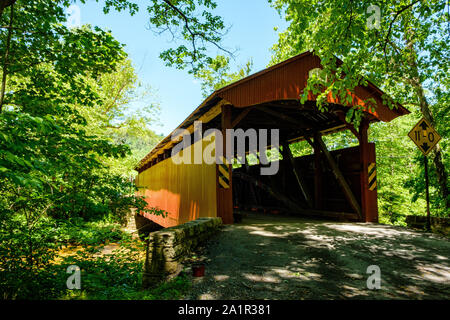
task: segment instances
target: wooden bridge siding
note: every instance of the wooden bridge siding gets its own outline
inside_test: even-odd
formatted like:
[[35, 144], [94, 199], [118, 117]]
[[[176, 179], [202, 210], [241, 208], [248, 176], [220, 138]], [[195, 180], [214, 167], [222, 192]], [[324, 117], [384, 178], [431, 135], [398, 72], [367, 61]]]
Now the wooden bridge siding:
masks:
[[[147, 218], [165, 227], [175, 226], [182, 223], [202, 217], [217, 217], [216, 184], [216, 165], [203, 163], [199, 164], [176, 164], [172, 161], [172, 157], [160, 162], [139, 174], [136, 182], [139, 187], [143, 187], [139, 193], [146, 196], [146, 200], [150, 207], [157, 207], [168, 212], [168, 217], [164, 218], [160, 216], [150, 215], [146, 215]], [[196, 144], [203, 143], [203, 148], [211, 142], [202, 140], [190, 146], [187, 150], [191, 149], [191, 159], [192, 163], [194, 159], [193, 148]]]

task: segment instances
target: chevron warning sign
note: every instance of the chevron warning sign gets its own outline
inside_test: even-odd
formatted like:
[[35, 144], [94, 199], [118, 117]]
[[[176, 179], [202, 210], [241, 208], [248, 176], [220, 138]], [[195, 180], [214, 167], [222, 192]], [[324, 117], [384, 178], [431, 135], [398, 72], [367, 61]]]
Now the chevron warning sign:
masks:
[[368, 167], [368, 178], [369, 190], [372, 191], [376, 188], [377, 184], [376, 179], [376, 164], [374, 163], [370, 163]]
[[222, 163], [220, 164], [218, 164], [218, 181], [220, 188], [227, 189], [229, 188], [230, 184], [230, 178], [227, 161], [226, 160], [224, 157], [221, 157]]

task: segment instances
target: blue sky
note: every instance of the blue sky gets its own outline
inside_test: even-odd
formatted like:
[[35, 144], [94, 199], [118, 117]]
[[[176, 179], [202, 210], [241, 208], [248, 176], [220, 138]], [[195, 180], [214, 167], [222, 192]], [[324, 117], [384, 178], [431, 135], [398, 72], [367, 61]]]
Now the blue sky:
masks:
[[[160, 52], [174, 44], [170, 42], [170, 36], [158, 36], [147, 28], [148, 14], [145, 9], [147, 1], [137, 1], [140, 5], [140, 12], [133, 16], [126, 12], [116, 12], [112, 11], [106, 15], [102, 11], [102, 2], [98, 3], [92, 1], [84, 5], [80, 5], [81, 23], [94, 25], [110, 30], [116, 39], [125, 45], [125, 50], [134, 64], [142, 83], [150, 85], [155, 91], [161, 108], [160, 117], [160, 126], [154, 127], [155, 132], [167, 135], [181, 123], [203, 100], [200, 85], [186, 70], [180, 70], [164, 66], [164, 62], [158, 57]], [[231, 27], [223, 42], [224, 47], [238, 49], [233, 65], [244, 65], [248, 59], [253, 58], [253, 73], [263, 69], [268, 65], [271, 56], [270, 47], [277, 41], [279, 32], [285, 29], [286, 23], [282, 21], [275, 9], [271, 8], [266, 0], [217, 0], [218, 6], [214, 13], [222, 16], [226, 24]], [[221, 52], [215, 50], [210, 52], [212, 57]], [[275, 26], [279, 27], [279, 31], [274, 31]]]

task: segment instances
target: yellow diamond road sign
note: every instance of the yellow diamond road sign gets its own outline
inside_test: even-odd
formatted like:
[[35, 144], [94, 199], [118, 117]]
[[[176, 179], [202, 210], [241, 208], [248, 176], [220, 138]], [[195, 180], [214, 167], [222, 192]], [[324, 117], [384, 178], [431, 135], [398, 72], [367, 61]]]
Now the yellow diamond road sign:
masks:
[[414, 142], [418, 147], [424, 155], [427, 155], [439, 141], [441, 138], [437, 132], [431, 126], [428, 121], [422, 118], [411, 131], [410, 131], [408, 135]]

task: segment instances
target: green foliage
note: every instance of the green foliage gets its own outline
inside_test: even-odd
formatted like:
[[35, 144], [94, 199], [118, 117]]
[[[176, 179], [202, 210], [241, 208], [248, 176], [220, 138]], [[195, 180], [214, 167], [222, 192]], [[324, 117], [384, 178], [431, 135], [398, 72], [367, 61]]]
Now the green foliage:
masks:
[[212, 46], [231, 54], [227, 49], [221, 47], [220, 42], [225, 32], [225, 25], [220, 16], [215, 16], [210, 12], [218, 6], [213, 0], [183, 0], [173, 1], [165, 0], [161, 1], [157, 0], [150, 0], [151, 4], [146, 8], [150, 15], [150, 22], [156, 33], [166, 32], [171, 34], [175, 40], [183, 40], [187, 43], [179, 45], [177, 48], [171, 48], [162, 52], [160, 56], [168, 66], [175, 66], [181, 69], [188, 67], [190, 68], [189, 72], [194, 73], [213, 60], [206, 55], [208, 47]]
[[103, 299], [126, 299], [127, 295], [133, 293], [140, 287], [142, 274], [143, 260], [141, 254], [144, 250], [142, 242], [129, 240], [120, 241], [120, 247], [109, 254], [105, 254], [96, 256], [88, 250], [78, 250], [75, 255], [67, 257], [60, 265], [61, 269], [66, 270], [69, 265], [77, 265], [81, 270], [81, 291], [76, 291], [72, 292], [70, 298]]
[[190, 287], [190, 282], [186, 276], [179, 276], [168, 282], [162, 283], [159, 287], [149, 290], [144, 290], [141, 288], [142, 280], [142, 259], [136, 251], [136, 249], [122, 245], [122, 248], [117, 250], [112, 254], [93, 258], [90, 253], [80, 253], [75, 256], [65, 260], [62, 266], [76, 265], [81, 268], [81, 272], [82, 286], [80, 291], [75, 290], [71, 291], [67, 290], [65, 296], [57, 297], [64, 299], [115, 300], [171, 300], [180, 299], [187, 291]]
[[205, 98], [209, 96], [213, 91], [218, 90], [225, 86], [241, 79], [249, 75], [250, 75], [253, 63], [250, 59], [244, 67], [240, 67], [238, 71], [232, 72], [229, 70], [231, 69], [230, 62], [230, 58], [220, 55], [218, 55], [206, 66], [197, 71], [194, 76], [201, 81], [201, 86], [203, 94]]
[[[74, 249], [63, 255], [56, 244], [53, 248], [36, 247], [44, 254], [35, 264], [33, 270], [29, 270], [27, 262], [23, 261], [21, 267], [16, 263], [11, 264], [5, 263], [5, 259], [0, 259], [0, 296], [4, 299], [90, 299], [101, 300], [106, 299], [131, 300], [142, 299], [147, 300], [178, 299], [182, 297], [190, 287], [190, 282], [186, 276], [180, 276], [152, 290], [141, 290], [143, 261], [144, 242], [137, 240], [132, 240], [128, 235], [122, 234], [118, 225], [103, 222], [87, 224], [81, 220], [74, 220], [72, 226], [64, 225], [57, 230], [51, 226], [46, 227], [42, 223], [37, 230], [40, 235], [35, 234], [37, 243], [44, 244], [49, 243], [42, 238], [50, 236], [55, 243], [68, 241], [72, 244], [83, 244], [84, 248]], [[7, 235], [8, 243], [0, 243], [1, 257], [6, 257], [6, 253], [18, 260], [22, 259], [23, 250], [19, 238], [15, 239], [16, 243], [12, 241], [11, 237]], [[69, 290], [66, 286], [66, 281], [69, 276], [66, 271], [70, 265], [75, 265], [81, 268], [81, 290]], [[108, 240], [116, 241], [120, 239], [112, 253], [101, 254], [102, 246], [97, 245]], [[71, 237], [69, 239], [60, 239], [58, 234]], [[76, 235], [77, 230], [82, 230], [82, 234]], [[0, 232], [0, 237], [5, 235]]]
[[[388, 1], [384, 0], [367, 2], [344, 0], [316, 1], [289, 0], [271, 0], [270, 2], [289, 23], [287, 30], [279, 34], [279, 42], [273, 46], [271, 65], [310, 49], [321, 58], [323, 70], [309, 79], [301, 99], [305, 101], [308, 91], [318, 94], [318, 108], [326, 110], [326, 95], [330, 92], [345, 102], [347, 98], [347, 89], [353, 91], [357, 85], [366, 85], [369, 79], [385, 91], [384, 102], [391, 108], [395, 108], [394, 102], [400, 102], [413, 113], [409, 116], [404, 116], [389, 123], [371, 125], [370, 140], [377, 142], [377, 179], [380, 215], [380, 221], [390, 223], [403, 223], [406, 214], [425, 214], [424, 202], [424, 185], [423, 158], [406, 135], [421, 116], [433, 119], [434, 126], [443, 138], [440, 143], [441, 157], [433, 153], [429, 156], [432, 209], [433, 215], [449, 216], [448, 201], [442, 197], [448, 189], [444, 169], [449, 167], [448, 157], [449, 89], [448, 11], [448, 4], [444, 1]], [[326, 142], [331, 148], [346, 147], [352, 144], [346, 134], [341, 133], [328, 137]], [[357, 126], [362, 118], [361, 110], [349, 108], [346, 119]], [[434, 162], [442, 163], [443, 171], [437, 173]], [[376, 21], [376, 7], [380, 8], [380, 21]], [[342, 64], [336, 64], [336, 57], [342, 60]]]
[[[0, 54], [3, 58], [1, 85], [0, 122], [0, 249], [1, 295], [8, 299], [53, 296], [65, 288], [51, 286], [54, 271], [52, 261], [59, 247], [67, 243], [94, 244], [123, 238], [123, 234], [115, 227], [105, 226], [101, 228], [89, 225], [88, 221], [122, 221], [131, 208], [137, 208], [137, 212], [165, 213], [148, 207], [143, 197], [135, 196], [136, 189], [127, 174], [112, 169], [114, 161], [130, 156], [130, 149], [120, 135], [107, 132], [105, 128], [119, 118], [126, 118], [123, 127], [130, 129], [123, 134], [137, 140], [140, 134], [150, 133], [149, 126], [133, 135], [131, 130], [150, 118], [148, 114], [127, 118], [124, 109], [134, 91], [137, 80], [121, 44], [114, 39], [111, 34], [96, 27], [85, 26], [71, 29], [65, 27], [64, 5], [68, 5], [68, 1], [18, 1], [1, 11], [0, 18], [0, 29]], [[123, 79], [115, 101], [110, 100], [110, 93], [117, 91], [111, 84], [118, 79]], [[109, 108], [103, 118], [97, 117], [102, 109]], [[104, 127], [94, 129], [101, 120]], [[68, 224], [77, 221], [73, 228]], [[87, 224], [79, 223], [82, 218]]]
[[[272, 63], [278, 62], [306, 50], [313, 50], [322, 60], [324, 77], [322, 83], [326, 89], [326, 93], [331, 91], [335, 95], [342, 95], [345, 102], [346, 89], [352, 91], [355, 86], [365, 84], [367, 79], [381, 85], [391, 97], [400, 102], [418, 103], [417, 93], [414, 92], [415, 81], [425, 82], [428, 78], [426, 86], [433, 95], [436, 90], [434, 85], [445, 79], [448, 68], [448, 43], [445, 39], [447, 32], [448, 15], [445, 11], [445, 1], [375, 1], [368, 3], [348, 0], [316, 1], [307, 1], [275, 0], [270, 2], [290, 24], [287, 30], [280, 34], [279, 41], [273, 48], [274, 53]], [[416, 79], [416, 69], [411, 59], [415, 53], [410, 46], [411, 44], [420, 51], [420, 58], [415, 61], [420, 72], [420, 79]], [[375, 18], [372, 6], [377, 6], [381, 11], [379, 24], [374, 25]], [[335, 57], [339, 58], [344, 62], [338, 66]], [[414, 32], [413, 39], [408, 38], [408, 32]], [[315, 84], [313, 80], [307, 89], [313, 89]]]
[[41, 219], [33, 223], [21, 216], [10, 217], [10, 219], [4, 219], [4, 212], [2, 212], [2, 218], [0, 221], [0, 297], [3, 299], [12, 299], [51, 295], [55, 292], [55, 288], [50, 284], [53, 280], [45, 273], [54, 271], [47, 271], [43, 272], [49, 265], [51, 261], [55, 256], [55, 251], [59, 246], [57, 241], [57, 232], [55, 228], [55, 224], [49, 219]]
[[[157, 35], [166, 34], [170, 35], [173, 41], [178, 43], [177, 48], [169, 48], [160, 53], [160, 58], [164, 60], [167, 66], [174, 66], [179, 69], [189, 68], [189, 73], [194, 73], [198, 70], [204, 67], [213, 60], [207, 54], [208, 49], [212, 47], [231, 54], [231, 52], [221, 46], [220, 42], [226, 31], [226, 27], [221, 17], [213, 14], [213, 10], [218, 6], [214, 0], [150, 0], [145, 9], [149, 15], [149, 26]], [[136, 1], [118, 0], [105, 0], [104, 12], [107, 13], [112, 9], [119, 11], [128, 10], [132, 16], [141, 9]], [[84, 4], [87, 0], [81, 0]]]
[[[70, 257], [63, 258], [61, 263], [55, 263], [63, 246], [71, 245], [86, 246], [85, 255], [98, 251], [93, 247], [115, 241], [130, 241], [130, 235], [121, 230], [120, 225], [105, 221], [91, 222], [85, 222], [80, 218], [69, 221], [56, 221], [49, 218], [45, 218], [35, 221], [33, 225], [29, 226], [23, 216], [16, 215], [11, 219], [0, 219], [0, 297], [4, 299], [48, 299], [61, 297], [66, 291], [67, 267], [72, 261]], [[101, 274], [101, 269], [95, 271]], [[140, 245], [136, 242], [135, 246]]]
[[140, 254], [144, 249], [139, 243], [131, 242], [126, 243], [122, 242], [121, 247], [110, 254], [92, 258], [92, 254], [88, 252], [80, 252], [75, 256], [65, 259], [61, 266], [64, 268], [70, 265], [78, 265], [81, 269], [81, 290], [67, 291], [65, 295], [57, 298], [70, 299], [111, 300], [169, 300], [181, 298], [187, 291], [190, 287], [190, 283], [186, 276], [180, 276], [168, 282], [163, 283], [159, 287], [149, 290], [142, 290], [142, 277], [143, 259]]
[[[154, 123], [158, 105], [150, 101], [151, 91], [139, 83], [134, 69], [120, 43], [107, 31], [87, 25], [77, 28], [66, 28], [65, 10], [72, 1], [35, 0], [31, 1], [13, 0], [0, 4], [0, 55], [1, 59], [0, 128], [0, 294], [5, 299], [56, 298], [65, 294], [65, 268], [55, 263], [56, 254], [62, 245], [91, 245], [129, 239], [114, 223], [122, 222], [131, 208], [136, 208], [138, 213], [147, 212], [163, 216], [165, 211], [148, 207], [144, 198], [136, 195], [136, 189], [131, 180], [133, 166], [160, 138], [150, 128]], [[208, 44], [220, 47], [221, 30], [225, 28], [221, 18], [210, 13], [216, 6], [213, 1], [151, 1], [147, 8], [151, 16], [150, 22], [155, 28], [168, 30], [174, 35], [180, 35], [185, 43], [174, 49], [165, 50], [161, 56], [168, 64], [183, 68], [189, 65], [192, 72], [209, 60], [205, 53]], [[87, 296], [101, 298], [119, 298], [123, 292], [132, 295], [138, 285], [142, 259], [134, 260], [138, 251], [129, 247], [128, 253], [119, 253], [112, 258], [80, 256], [78, 262], [83, 269]], [[127, 10], [132, 16], [140, 9], [136, 3], [124, 0], [106, 0], [103, 12]], [[129, 107], [136, 101], [145, 102], [145, 107], [138, 109]], [[86, 254], [96, 250], [91, 247]]]
[[414, 199], [414, 190], [408, 187], [408, 180], [413, 179], [417, 181], [424, 178], [417, 174], [420, 168], [416, 160], [419, 152], [412, 141], [406, 135], [417, 122], [417, 118], [412, 114], [410, 115], [398, 118], [389, 123], [379, 123], [372, 125], [369, 131], [369, 140], [376, 142], [376, 147], [378, 202], [380, 218], [380, 222], [384, 223], [404, 225], [405, 215], [422, 215], [426, 214], [424, 197]]
[[[163, 137], [155, 134], [151, 127], [157, 124], [157, 119], [159, 112], [159, 104], [155, 102], [156, 98], [151, 88], [140, 83], [130, 60], [121, 60], [115, 72], [101, 75], [98, 80], [89, 78], [85, 81], [91, 81], [102, 103], [98, 103], [91, 107], [80, 105], [76, 107], [80, 113], [87, 121], [86, 131], [92, 134], [110, 137], [115, 144], [124, 144], [130, 147], [130, 152], [123, 158], [103, 158], [102, 162], [109, 166], [109, 172], [127, 177], [135, 175], [134, 167]], [[133, 105], [135, 101], [144, 106], [139, 108]]]
[[103, 220], [90, 222], [86, 222], [80, 218], [72, 218], [74, 219], [59, 221], [58, 224], [58, 242], [64, 245], [71, 245], [92, 246], [129, 239], [129, 234], [123, 231], [118, 223], [113, 223], [107, 220]]
[[152, 300], [178, 300], [182, 298], [187, 293], [191, 286], [191, 283], [186, 275], [183, 274], [167, 282], [162, 283], [159, 287], [148, 291], [142, 291], [137, 293], [133, 299]]
[[305, 141], [301, 141], [299, 142], [293, 143], [289, 146], [294, 157], [299, 157], [311, 154], [312, 153], [313, 153], [311, 146]]

